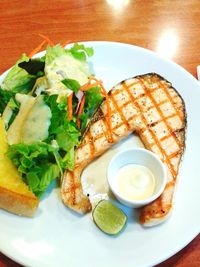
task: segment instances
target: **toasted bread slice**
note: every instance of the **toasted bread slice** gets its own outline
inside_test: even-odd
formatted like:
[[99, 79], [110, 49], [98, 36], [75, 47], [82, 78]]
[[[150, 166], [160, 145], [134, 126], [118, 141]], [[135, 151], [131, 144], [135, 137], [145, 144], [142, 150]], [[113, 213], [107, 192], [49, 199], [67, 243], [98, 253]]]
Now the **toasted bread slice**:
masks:
[[4, 128], [3, 120], [0, 117], [0, 208], [4, 209], [10, 212], [20, 215], [31, 217], [33, 216], [38, 206], [39, 202], [38, 198], [30, 191], [28, 187], [23, 181], [20, 174], [16, 168], [10, 160], [5, 154], [7, 150], [8, 146], [6, 138], [6, 132]]

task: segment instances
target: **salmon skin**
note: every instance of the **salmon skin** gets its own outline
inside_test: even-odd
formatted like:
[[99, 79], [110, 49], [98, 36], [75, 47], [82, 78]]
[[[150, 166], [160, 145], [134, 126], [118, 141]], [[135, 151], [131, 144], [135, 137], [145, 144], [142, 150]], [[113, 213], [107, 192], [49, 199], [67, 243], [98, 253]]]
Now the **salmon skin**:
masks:
[[101, 155], [114, 144], [134, 132], [139, 136], [146, 149], [150, 150], [156, 154], [162, 160], [166, 167], [167, 173], [167, 183], [164, 191], [161, 196], [151, 203], [141, 209], [140, 219], [140, 223], [147, 226], [158, 224], [167, 218], [171, 212], [173, 205], [173, 201], [174, 191], [180, 163], [184, 151], [185, 145], [186, 115], [184, 101], [178, 93], [167, 80], [155, 73], [150, 73], [131, 78], [121, 82], [112, 88], [108, 95], [111, 116], [108, 117], [106, 101], [104, 100], [94, 117], [84, 136], [80, 145], [76, 151], [75, 156], [75, 168], [73, 172], [66, 171], [64, 175], [61, 187], [61, 194], [64, 204], [70, 208], [80, 213], [88, 213], [92, 208], [89, 198], [83, 194], [81, 182], [81, 173], [86, 166], [97, 157]]

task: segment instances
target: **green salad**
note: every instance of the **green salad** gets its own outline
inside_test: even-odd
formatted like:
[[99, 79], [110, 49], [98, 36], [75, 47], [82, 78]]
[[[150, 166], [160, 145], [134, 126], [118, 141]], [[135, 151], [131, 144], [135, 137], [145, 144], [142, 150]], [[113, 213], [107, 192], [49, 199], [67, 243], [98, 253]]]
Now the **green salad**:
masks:
[[21, 58], [7, 74], [0, 87], [0, 113], [4, 122], [7, 133], [7, 138], [9, 146], [7, 153], [8, 156], [17, 167], [23, 179], [36, 196], [41, 197], [49, 185], [53, 180], [62, 176], [65, 169], [73, 170], [75, 162], [75, 150], [79, 144], [82, 136], [91, 118], [98, 108], [104, 98], [101, 92], [101, 86], [96, 82], [91, 83], [92, 72], [87, 58], [93, 56], [93, 49], [80, 44], [75, 44], [69, 49], [64, 48], [59, 44], [52, 46], [48, 45], [46, 49], [46, 54], [40, 58], [31, 59], [24, 54]]

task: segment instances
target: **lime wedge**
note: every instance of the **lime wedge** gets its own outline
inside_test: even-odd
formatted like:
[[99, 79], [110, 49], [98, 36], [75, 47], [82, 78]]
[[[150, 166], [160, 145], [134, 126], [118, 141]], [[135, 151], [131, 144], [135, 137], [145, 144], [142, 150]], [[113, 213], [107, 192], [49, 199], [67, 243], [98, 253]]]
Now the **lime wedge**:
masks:
[[93, 211], [93, 219], [96, 225], [104, 232], [108, 234], [113, 235], [117, 234], [122, 230], [126, 223], [127, 219], [126, 215], [124, 214], [122, 210], [107, 200], [101, 200], [97, 205]]

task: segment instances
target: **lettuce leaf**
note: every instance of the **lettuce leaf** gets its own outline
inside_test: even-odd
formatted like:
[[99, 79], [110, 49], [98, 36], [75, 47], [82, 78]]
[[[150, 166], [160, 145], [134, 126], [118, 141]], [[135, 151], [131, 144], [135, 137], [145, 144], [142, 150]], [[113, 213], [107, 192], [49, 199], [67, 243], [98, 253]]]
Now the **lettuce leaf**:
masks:
[[[20, 105], [19, 104], [15, 99], [15, 95], [13, 92], [9, 91], [2, 90], [0, 86], [0, 114], [2, 114], [4, 121], [6, 130], [9, 127], [14, 120], [19, 110]], [[9, 115], [7, 116], [4, 114], [6, 113], [5, 111], [9, 109], [10, 111], [11, 109], [11, 113], [8, 111]]]
[[101, 94], [99, 85], [95, 87], [92, 87], [92, 88], [86, 91], [85, 108], [86, 109], [84, 109], [89, 116], [92, 116], [93, 114], [102, 102], [104, 98]]
[[104, 98], [101, 94], [100, 89], [100, 87], [96, 86], [97, 87], [93, 87], [85, 92], [86, 97], [85, 99], [85, 103], [83, 112], [79, 117], [79, 118], [81, 122], [81, 132], [83, 133], [85, 130], [87, 126], [88, 122], [93, 116], [98, 109], [102, 102]]
[[10, 91], [7, 91], [3, 90], [0, 86], [0, 113], [3, 113], [4, 110], [10, 100], [14, 95], [14, 93]]
[[58, 128], [57, 127], [56, 134], [56, 140], [60, 148], [66, 151], [67, 152], [73, 148], [77, 146], [78, 146], [80, 137], [81, 136], [80, 132], [77, 128], [77, 127], [73, 121], [70, 122], [66, 121], [65, 123]]
[[54, 154], [54, 149], [51, 145], [41, 142], [30, 144], [18, 144], [12, 145], [8, 148], [7, 155], [17, 167], [20, 173], [22, 173], [22, 177], [25, 182], [36, 196], [41, 197], [42, 195], [53, 180], [59, 177], [60, 171], [55, 159]]
[[19, 67], [18, 64], [25, 61], [27, 62], [30, 60], [29, 59], [24, 53], [21, 58], [12, 68], [5, 77], [1, 86], [3, 90], [11, 91], [11, 92], [15, 93], [19, 92], [20, 93], [28, 93], [33, 87], [36, 81], [37, 77], [38, 76], [32, 75], [31, 75], [25, 70]]
[[[77, 125], [75, 122], [75, 117], [74, 120], [68, 121], [68, 117], [67, 100], [68, 99], [64, 98], [63, 101], [58, 104], [57, 101], [57, 95], [52, 95], [50, 96], [45, 96], [44, 100], [46, 104], [50, 107], [52, 115], [51, 120], [51, 124], [49, 128], [49, 136], [47, 141], [49, 144], [52, 140], [56, 140], [59, 147], [61, 149], [67, 152], [78, 145], [79, 143], [81, 134], [79, 128], [78, 130]], [[76, 108], [76, 103], [74, 103], [74, 108]]]
[[32, 172], [27, 173], [27, 177], [26, 177], [28, 185], [29, 185], [36, 196], [41, 197], [53, 180], [59, 177], [59, 173], [60, 173], [59, 169], [57, 165], [52, 163], [45, 163], [47, 164], [43, 164], [41, 169], [36, 169], [36, 173], [34, 169], [33, 170]]
[[45, 64], [49, 64], [48, 65], [52, 63], [55, 59], [61, 56], [66, 55], [66, 51], [63, 47], [62, 48], [60, 44], [58, 44], [54, 46], [53, 47], [49, 45], [47, 46], [46, 53]]
[[49, 129], [49, 136], [48, 140], [49, 142], [55, 139], [55, 135], [57, 131], [57, 127], [58, 128], [64, 124], [67, 119], [68, 114], [67, 109], [67, 101], [64, 101], [58, 104], [57, 101], [58, 95], [51, 95], [49, 96], [45, 95], [44, 98], [45, 103], [50, 107], [52, 115], [51, 122]]
[[44, 75], [44, 71], [45, 63], [43, 60], [39, 59], [30, 59], [27, 61], [23, 61], [18, 64], [19, 67], [25, 70], [30, 74], [33, 75], [37, 75], [35, 76], [40, 77]]
[[73, 146], [66, 154], [64, 158], [63, 157], [63, 161], [65, 165], [68, 170], [73, 171], [75, 163], [74, 159], [75, 155], [75, 150]]
[[82, 44], [75, 43], [70, 49], [66, 49], [64, 48], [59, 44], [56, 45], [52, 47], [53, 46], [47, 46], [46, 53], [46, 60], [45, 58], [46, 64], [51, 64], [56, 58], [64, 55], [68, 53], [69, 53], [75, 58], [81, 61], [86, 61], [87, 59], [87, 57], [92, 57], [94, 52], [92, 47], [86, 47]]
[[78, 92], [81, 86], [79, 82], [73, 79], [66, 79], [62, 80], [62, 82], [65, 86], [71, 90], [76, 93]]
[[89, 57], [93, 56], [93, 54], [94, 52], [92, 47], [86, 47], [82, 44], [75, 43], [73, 47], [69, 50], [74, 57], [75, 58], [81, 61], [85, 61], [87, 60], [87, 56]]

